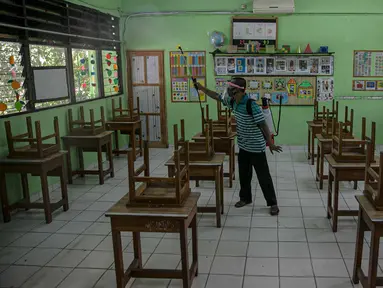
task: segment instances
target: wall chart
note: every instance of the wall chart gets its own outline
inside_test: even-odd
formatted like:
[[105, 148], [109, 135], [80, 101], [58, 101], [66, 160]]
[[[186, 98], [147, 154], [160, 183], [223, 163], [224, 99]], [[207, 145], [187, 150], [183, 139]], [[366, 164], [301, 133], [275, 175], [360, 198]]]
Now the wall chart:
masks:
[[201, 102], [206, 102], [206, 95], [200, 91], [198, 95], [196, 90], [193, 85], [191, 78], [192, 76], [196, 78], [198, 82], [205, 86], [206, 84], [206, 51], [184, 51], [185, 58], [180, 52], [170, 52], [171, 86], [171, 102], [193, 102], [198, 103], [200, 98]]
[[383, 50], [354, 50], [354, 60], [353, 77], [383, 77]]

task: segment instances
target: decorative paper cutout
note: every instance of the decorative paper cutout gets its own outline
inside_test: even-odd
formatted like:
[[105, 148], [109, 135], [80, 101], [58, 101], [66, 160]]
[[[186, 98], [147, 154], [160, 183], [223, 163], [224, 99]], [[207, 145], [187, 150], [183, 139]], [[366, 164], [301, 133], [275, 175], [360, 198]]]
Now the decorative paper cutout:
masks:
[[272, 103], [276, 104], [280, 104], [281, 98], [282, 100], [282, 104], [287, 104], [288, 102], [288, 96], [287, 92], [273, 92], [272, 95], [271, 99]]
[[305, 80], [298, 86], [298, 98], [312, 98], [313, 96], [313, 87], [311, 83]]

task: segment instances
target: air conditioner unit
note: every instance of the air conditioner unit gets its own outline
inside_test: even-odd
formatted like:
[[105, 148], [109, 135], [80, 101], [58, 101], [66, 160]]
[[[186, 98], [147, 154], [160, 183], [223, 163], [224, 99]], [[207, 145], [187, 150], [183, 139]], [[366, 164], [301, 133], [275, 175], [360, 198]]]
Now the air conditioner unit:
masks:
[[295, 12], [295, 5], [294, 0], [253, 0], [253, 13], [256, 14], [290, 14]]

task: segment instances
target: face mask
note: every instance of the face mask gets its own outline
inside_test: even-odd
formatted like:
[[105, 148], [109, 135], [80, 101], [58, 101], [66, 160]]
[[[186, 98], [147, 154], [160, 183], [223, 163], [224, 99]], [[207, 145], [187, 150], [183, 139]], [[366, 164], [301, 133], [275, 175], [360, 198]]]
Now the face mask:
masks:
[[229, 97], [234, 98], [237, 93], [238, 92], [236, 88], [230, 87], [227, 88], [227, 95], [228, 93]]

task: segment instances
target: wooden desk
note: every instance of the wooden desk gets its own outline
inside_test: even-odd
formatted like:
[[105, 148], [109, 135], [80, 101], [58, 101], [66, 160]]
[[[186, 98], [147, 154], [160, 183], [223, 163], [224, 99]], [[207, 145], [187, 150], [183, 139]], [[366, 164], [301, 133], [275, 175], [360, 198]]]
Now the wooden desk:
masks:
[[[183, 288], [191, 288], [194, 277], [198, 275], [198, 255], [197, 222], [196, 218], [197, 208], [197, 203], [201, 193], [191, 193], [183, 207], [163, 207], [159, 208], [153, 207], [127, 207], [129, 196], [125, 196], [106, 213], [106, 216], [111, 218], [111, 224], [114, 254], [115, 268], [117, 288], [124, 288], [131, 277], [140, 278], [162, 278], [183, 279]], [[143, 268], [142, 262], [141, 243], [140, 232], [180, 233], [180, 239], [182, 266], [182, 270], [156, 269], [147, 269]], [[125, 272], [123, 261], [123, 251], [121, 241], [121, 231], [132, 232], [133, 236], [134, 259]], [[190, 270], [189, 268], [188, 241], [187, 232], [190, 225], [192, 229], [192, 248], [193, 258]]]
[[[233, 132], [232, 132], [230, 136], [228, 137], [214, 137], [214, 151], [220, 153], [224, 153], [229, 156], [229, 172], [225, 173], [224, 171], [224, 177], [229, 177], [229, 187], [232, 188], [233, 184], [233, 180], [235, 180], [235, 144], [234, 139], [237, 134]], [[199, 142], [205, 141], [206, 138], [201, 134], [203, 133], [199, 133], [193, 137], [192, 140]]]
[[[72, 175], [79, 175], [83, 178], [85, 174], [99, 175], [99, 181], [100, 185], [104, 184], [104, 178], [108, 173], [113, 179], [114, 175], [113, 157], [112, 150], [112, 140], [111, 138], [112, 132], [106, 131], [97, 135], [89, 136], [66, 136], [62, 137], [63, 141], [65, 147], [68, 152], [68, 181], [71, 185], [73, 181]], [[83, 152], [97, 152], [98, 164], [98, 170], [85, 170], [83, 156]], [[80, 166], [79, 170], [72, 171], [71, 164], [71, 146], [78, 148], [79, 167]], [[107, 152], [109, 163], [109, 168], [106, 170], [103, 169], [102, 152]]]
[[[359, 203], [358, 225], [357, 232], [357, 238], [355, 247], [355, 254], [353, 274], [352, 278], [354, 283], [357, 284], [361, 281], [361, 287], [366, 288], [374, 288], [378, 286], [383, 286], [383, 277], [377, 277], [377, 271], [379, 256], [379, 249], [380, 239], [383, 235], [383, 211], [377, 211], [365, 196], [356, 196], [356, 198]], [[365, 231], [371, 231], [370, 252], [368, 273], [367, 278], [361, 266], [363, 250], [364, 237]]]
[[321, 135], [323, 134], [318, 134], [317, 133], [316, 138], [318, 140], [317, 149], [317, 154], [316, 175], [316, 181], [319, 181], [319, 185], [320, 189], [323, 189], [323, 180], [324, 180], [328, 179], [328, 175], [324, 175], [324, 156], [325, 154], [329, 154], [331, 153], [332, 143], [332, 139], [325, 138]]
[[[359, 211], [353, 210], [338, 210], [339, 190], [339, 181], [355, 181], [354, 189], [357, 189], [357, 181], [363, 181], [365, 178], [365, 163], [337, 163], [331, 154], [329, 155], [325, 155], [326, 160], [328, 161], [329, 167], [328, 199], [327, 208], [327, 215], [328, 219], [332, 219], [332, 226], [333, 232], [337, 232], [337, 228], [338, 216], [357, 216]], [[372, 167], [379, 167], [378, 165], [379, 161], [371, 164]], [[334, 196], [334, 205], [332, 205], [332, 196]], [[334, 194], [333, 191], [333, 187], [332, 186], [334, 181]]]
[[[4, 222], [9, 222], [11, 219], [11, 211], [17, 209], [44, 209], [46, 223], [52, 223], [52, 212], [56, 210], [61, 206], [65, 212], [69, 209], [65, 168], [66, 151], [61, 151], [41, 159], [0, 159], [0, 194], [2, 206], [3, 218]], [[9, 206], [6, 184], [6, 174], [20, 174], [21, 178], [23, 193], [23, 199], [16, 203]], [[31, 174], [33, 176], [39, 176], [41, 180], [43, 203], [31, 203], [30, 199], [27, 174]], [[48, 181], [47, 176], [55, 176], [60, 177], [62, 199], [56, 203], [50, 203]]]
[[[221, 213], [224, 214], [224, 204], [223, 181], [223, 164], [225, 156], [224, 154], [215, 154], [213, 159], [209, 161], [190, 161], [189, 166], [189, 174], [190, 180], [210, 180], [215, 181], [215, 185], [216, 207], [198, 207], [198, 212], [205, 213], [216, 213], [216, 222], [217, 227], [221, 227]], [[165, 164], [168, 168], [168, 173], [169, 177], [173, 177], [175, 168], [174, 161], [171, 157]]]
[[308, 157], [309, 161], [311, 158], [311, 165], [314, 165], [315, 150], [315, 136], [320, 133], [321, 133], [322, 125], [323, 124], [317, 124], [312, 121], [307, 121], [308, 127]]
[[[122, 134], [129, 134], [129, 140], [130, 146], [134, 152], [134, 161], [139, 154], [141, 157], [143, 152], [142, 147], [142, 120], [132, 122], [118, 122], [112, 121], [106, 122], [106, 129], [110, 131], [114, 131], [115, 148], [112, 152], [118, 156], [121, 154], [127, 154], [127, 150], [119, 150], [118, 131], [121, 131]], [[139, 132], [139, 148], [136, 147], [136, 138], [135, 133], [138, 128]]]

